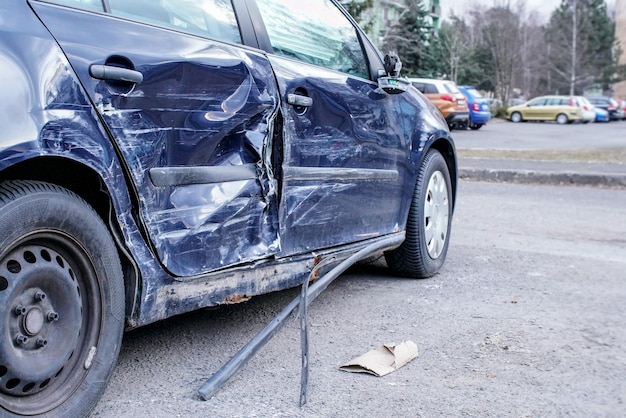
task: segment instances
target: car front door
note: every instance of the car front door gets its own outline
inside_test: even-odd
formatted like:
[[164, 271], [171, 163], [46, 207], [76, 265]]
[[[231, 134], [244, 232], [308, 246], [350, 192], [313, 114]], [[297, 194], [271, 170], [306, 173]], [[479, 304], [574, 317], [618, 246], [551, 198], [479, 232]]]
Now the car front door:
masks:
[[266, 38], [270, 61], [277, 79], [281, 96], [282, 134], [281, 173], [280, 222], [281, 256], [358, 241], [395, 232], [404, 226], [401, 209], [407, 160], [407, 152], [411, 129], [405, 123], [409, 118], [416, 120], [415, 107], [403, 106], [403, 95], [393, 96], [384, 93], [372, 79], [365, 40], [347, 16], [331, 0], [310, 0], [304, 3], [285, 0], [258, 0], [250, 6], [257, 4], [264, 26], [256, 29], [260, 39]]
[[535, 119], [544, 119], [547, 111], [546, 100], [548, 99], [544, 98], [539, 98], [529, 101], [527, 107], [524, 112], [524, 118]]
[[236, 14], [230, 0], [110, 0], [106, 1], [50, 0], [31, 4], [61, 46], [114, 140], [121, 158], [125, 162], [136, 196], [139, 220], [154, 251], [168, 270], [176, 276], [189, 276], [272, 255], [278, 251], [277, 201], [269, 154], [272, 121], [277, 111], [278, 92], [269, 62], [264, 55], [243, 47]]

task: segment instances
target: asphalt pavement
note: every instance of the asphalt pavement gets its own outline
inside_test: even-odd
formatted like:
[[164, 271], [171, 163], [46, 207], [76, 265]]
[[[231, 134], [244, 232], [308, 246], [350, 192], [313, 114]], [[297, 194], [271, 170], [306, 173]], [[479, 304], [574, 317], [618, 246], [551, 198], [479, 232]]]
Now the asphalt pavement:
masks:
[[[472, 150], [472, 157], [464, 156], [458, 158], [459, 177], [468, 180], [559, 185], [573, 185], [618, 188], [626, 188], [626, 163], [618, 162], [614, 163], [559, 160], [552, 158], [555, 151], [572, 152], [581, 152], [596, 150], [601, 153], [609, 154], [617, 150], [623, 155], [626, 147], [626, 122], [613, 122], [609, 124], [577, 124], [561, 126], [554, 123], [538, 123], [516, 124], [501, 120], [493, 120], [480, 131], [452, 132], [458, 150]], [[533, 150], [536, 159], [512, 158], [496, 158], [489, 154], [493, 150], [517, 152]], [[545, 150], [546, 159], [542, 159], [542, 150]]]

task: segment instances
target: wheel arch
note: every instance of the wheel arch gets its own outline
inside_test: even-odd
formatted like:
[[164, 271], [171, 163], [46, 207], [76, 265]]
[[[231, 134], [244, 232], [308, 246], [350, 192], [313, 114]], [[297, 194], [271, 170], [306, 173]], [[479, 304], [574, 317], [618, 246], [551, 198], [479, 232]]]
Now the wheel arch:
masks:
[[95, 211], [109, 230], [116, 246], [122, 267], [125, 290], [125, 308], [127, 325], [132, 323], [137, 313], [141, 276], [140, 271], [135, 261], [123, 243], [124, 241], [119, 225], [115, 220], [115, 210], [111, 195], [106, 184], [98, 173], [89, 167], [71, 159], [55, 157], [37, 157], [16, 164], [4, 169], [0, 175], [0, 180], [29, 180], [47, 182], [67, 189], [75, 193], [88, 203]]
[[449, 170], [450, 177], [452, 188], [452, 208], [454, 211], [454, 208], [458, 183], [458, 164], [456, 156], [455, 148], [452, 142], [446, 138], [442, 137], [434, 141], [429, 147], [424, 149], [423, 156], [425, 156], [429, 149], [436, 149], [443, 157]]

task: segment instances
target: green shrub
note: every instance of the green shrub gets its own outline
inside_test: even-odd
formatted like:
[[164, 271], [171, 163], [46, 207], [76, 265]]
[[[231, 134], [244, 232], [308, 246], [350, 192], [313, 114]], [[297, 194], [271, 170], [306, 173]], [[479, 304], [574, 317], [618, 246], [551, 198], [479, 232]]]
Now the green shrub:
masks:
[[493, 118], [499, 118], [506, 119], [506, 113], [507, 107], [503, 106], [499, 106], [495, 107], [491, 107], [491, 113]]

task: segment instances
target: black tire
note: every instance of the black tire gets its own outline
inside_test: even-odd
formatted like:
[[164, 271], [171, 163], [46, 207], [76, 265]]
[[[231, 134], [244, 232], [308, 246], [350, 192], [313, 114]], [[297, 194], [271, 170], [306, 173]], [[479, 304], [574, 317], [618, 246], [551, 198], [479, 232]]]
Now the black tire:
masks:
[[441, 269], [446, 257], [449, 240], [452, 210], [452, 196], [450, 175], [448, 167], [442, 155], [437, 150], [429, 150], [421, 165], [414, 191], [408, 216], [405, 240], [401, 246], [396, 249], [385, 253], [387, 264], [393, 273], [404, 277], [425, 278], [435, 275]]
[[0, 416], [17, 417], [85, 417], [99, 400], [111, 375], [120, 350], [124, 321], [124, 285], [119, 257], [112, 239], [104, 223], [87, 203], [68, 190], [46, 183], [30, 181], [9, 181], [0, 184]]
[[561, 113], [556, 116], [555, 121], [559, 124], [563, 125], [571, 122], [569, 120], [566, 114]]
[[471, 124], [470, 127], [471, 130], [478, 130], [484, 125], [482, 124]]

